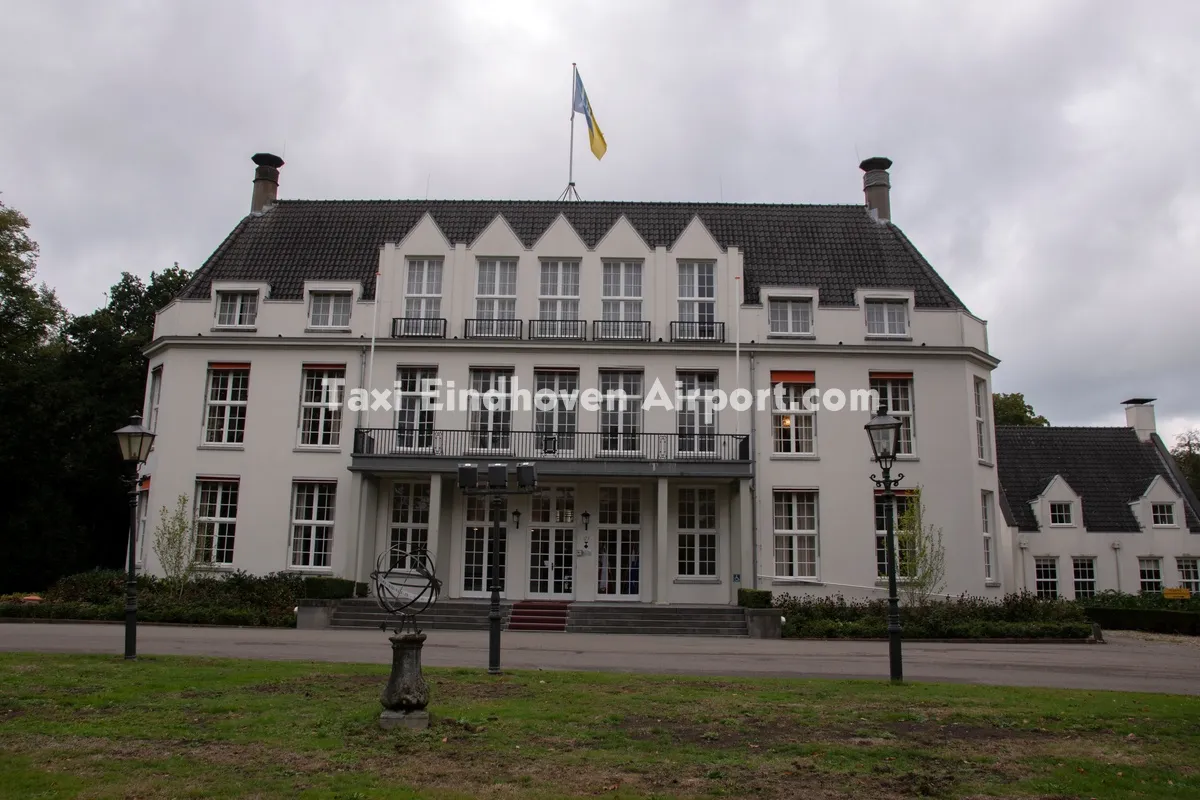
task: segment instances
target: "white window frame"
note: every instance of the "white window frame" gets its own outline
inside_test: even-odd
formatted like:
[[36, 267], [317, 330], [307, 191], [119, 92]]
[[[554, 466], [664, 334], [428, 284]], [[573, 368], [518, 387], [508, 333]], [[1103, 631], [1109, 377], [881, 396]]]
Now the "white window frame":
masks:
[[[820, 573], [819, 494], [816, 489], [775, 489], [773, 493], [774, 575], [776, 579], [818, 581]], [[801, 560], [801, 555], [811, 553], [811, 559]], [[781, 553], [786, 556], [786, 567], [781, 561]], [[807, 505], [811, 505], [811, 514], [807, 513]]]
[[917, 454], [915, 428], [915, 377], [904, 378], [869, 378], [869, 388], [877, 392], [881, 403], [886, 405], [888, 414], [900, 420], [902, 424], [897, 441], [897, 457], [901, 459], [908, 458], [915, 458]]
[[880, 297], [869, 297], [864, 299], [864, 308], [866, 329], [868, 337], [910, 338], [909, 303], [907, 299]]
[[[506, 453], [512, 451], [513, 409], [512, 397], [515, 372], [510, 368], [470, 368], [470, 389], [475, 393], [469, 397], [468, 410], [468, 449], [474, 453]], [[491, 390], [494, 394], [486, 395]]]
[[989, 401], [986, 381], [977, 377], [974, 380], [974, 405], [975, 425], [977, 441], [977, 457], [980, 462], [991, 463], [990, 431], [988, 423], [989, 417]]
[[403, 452], [432, 450], [433, 436], [435, 428], [435, 410], [429, 406], [437, 375], [437, 367], [398, 365], [393, 396], [396, 409], [394, 423], [396, 434], [396, 450]]
[[[711, 398], [719, 383], [718, 373], [713, 370], [688, 370], [676, 372], [677, 389], [682, 400], [676, 412], [677, 454], [681, 457], [716, 453], [716, 444], [718, 412], [711, 408]], [[691, 399], [693, 393], [697, 393], [695, 400]]]
[[[224, 368], [214, 368], [210, 366], [207, 374], [203, 426], [203, 445], [210, 447], [242, 447], [244, 443], [246, 424], [248, 416], [248, 399], [250, 367]], [[214, 412], [219, 412], [220, 426], [213, 428]], [[218, 375], [226, 379], [223, 387], [216, 386]], [[234, 385], [240, 376], [245, 376], [240, 387]]]
[[259, 309], [260, 295], [259, 291], [247, 289], [216, 290], [215, 327], [225, 329], [245, 329], [250, 330], [255, 328]]
[[1200, 558], [1193, 556], [1178, 556], [1176, 560], [1180, 587], [1189, 589], [1194, 594], [1200, 594]]
[[147, 412], [145, 416], [145, 427], [152, 432], [156, 432], [159, 415], [164, 365], [160, 364], [151, 369], [147, 401]]
[[1038, 598], [1054, 599], [1059, 598], [1063, 595], [1059, 587], [1058, 562], [1058, 556], [1039, 556], [1034, 558], [1035, 593]]
[[408, 258], [407, 265], [404, 316], [409, 319], [434, 319], [441, 318], [441, 309], [444, 267], [442, 258]]
[[1152, 527], [1159, 528], [1175, 528], [1179, 527], [1175, 513], [1175, 503], [1171, 502], [1156, 502], [1151, 504], [1151, 511]]
[[562, 321], [579, 319], [580, 293], [580, 264], [579, 260], [564, 259], [560, 260], [544, 260], [540, 261], [539, 284], [539, 308], [538, 317], [541, 320]]
[[[639, 486], [605, 484], [598, 487], [598, 526], [596, 539], [597, 599], [634, 601], [640, 597], [643, 584], [641, 580], [642, 511], [641, 504], [642, 494]], [[625, 565], [622, 564], [622, 546], [625, 542], [636, 545], [636, 551]], [[631, 588], [636, 580], [637, 592], [621, 591]], [[616, 548], [611, 553], [605, 550], [609, 544]]]
[[578, 369], [550, 369], [534, 368], [535, 396], [551, 394], [556, 398], [553, 408], [545, 409], [534, 403], [534, 429], [538, 442], [538, 450], [552, 450], [549, 446], [553, 442], [552, 454], [569, 453], [575, 451], [578, 428], [578, 400], [580, 388], [580, 375]]
[[[321, 368], [303, 367], [302, 372], [301, 391], [297, 438], [297, 448], [339, 450], [341, 445], [340, 437], [342, 418], [342, 405], [331, 405], [335, 395], [343, 404], [345, 400], [345, 368]], [[310, 431], [316, 433], [316, 441], [308, 440]], [[342, 380], [340, 386], [333, 381]]]
[[337, 291], [324, 290], [309, 292], [309, 329], [349, 331], [353, 307], [353, 293], [348, 291]]
[[[197, 480], [194, 521], [195, 529], [195, 561], [202, 566], [217, 567], [227, 567], [233, 564], [236, 535], [238, 504], [240, 500], [240, 481], [236, 478], [205, 478]], [[213, 513], [204, 513], [210, 507]]]
[[994, 520], [995, 514], [994, 493], [988, 490], [981, 490], [981, 518], [984, 549], [984, 577], [986, 583], [997, 583], [998, 579], [995, 574], [996, 568], [996, 552], [994, 546]]
[[[882, 494], [878, 493], [873, 496], [873, 514], [875, 529], [875, 544], [877, 580], [887, 579], [886, 517], [879, 514], [879, 506], [884, 505], [886, 515], [886, 507]], [[907, 508], [909, 502], [913, 501], [913, 496], [905, 493], [895, 493], [892, 503], [893, 533], [897, 550], [897, 580], [902, 583], [910, 578], [906, 573], [907, 563], [903, 556], [899, 534], [900, 521]]]
[[332, 481], [294, 480], [292, 484], [291, 503], [291, 533], [289, 543], [289, 565], [292, 570], [327, 572], [331, 570], [336, 512], [337, 483]]
[[[719, 495], [716, 488], [708, 486], [689, 486], [676, 489], [675, 517], [676, 525], [676, 567], [678, 579], [712, 581], [719, 580], [720, 554], [718, 530], [720, 525]], [[685, 525], [685, 502], [693, 505], [691, 525]], [[707, 504], [711, 500], [711, 515], [702, 511], [702, 507]], [[706, 551], [711, 552], [711, 560], [701, 554]], [[687, 551], [691, 553], [690, 557], [684, 558]], [[704, 524], [711, 518], [711, 526]]]
[[767, 302], [767, 311], [769, 336], [773, 338], [799, 337], [810, 338], [814, 336], [814, 298], [807, 297], [770, 296]]
[[480, 258], [477, 264], [476, 299], [476, 319], [516, 319], [517, 277], [518, 263], [516, 259], [494, 258]]
[[[817, 388], [815, 383], [806, 383], [784, 382], [782, 393], [782, 409], [772, 403], [772, 456], [784, 458], [791, 457], [815, 457], [817, 453], [817, 406], [815, 401], [810, 409], [805, 402], [804, 395]], [[808, 449], [799, 449], [805, 444], [802, 434], [806, 434]], [[781, 449], [781, 445], [786, 443], [789, 449]]]
[[640, 322], [643, 318], [644, 283], [643, 278], [643, 262], [628, 260], [624, 261], [604, 261], [602, 267], [602, 321], [617, 321]]
[[138, 541], [138, 551], [136, 565], [138, 569], [144, 569], [146, 554], [146, 543], [148, 526], [149, 498], [149, 488], [139, 488], [137, 492], [137, 501], [138, 527], [137, 531]]
[[[493, 519], [498, 519], [500, 528], [497, 544], [497, 583], [500, 594], [504, 595], [507, 582], [507, 570], [509, 549], [508, 525], [510, 506], [507, 497], [503, 497], [500, 509], [493, 508], [491, 498], [483, 495], [467, 495], [464, 510], [465, 529], [463, 543], [463, 558], [460, 572], [464, 596], [480, 596], [489, 590], [490, 580], [489, 558], [492, 552], [492, 537], [496, 535]], [[475, 554], [468, 548], [473, 537], [477, 539], [483, 549], [479, 554], [479, 564], [482, 568], [477, 587], [473, 580], [469, 586], [466, 570], [470, 566], [469, 557]]]
[[[715, 323], [717, 319], [717, 264], [711, 261], [689, 261], [678, 261], [678, 321], [698, 324]], [[697, 338], [710, 338], [697, 335]]]
[[[427, 481], [413, 480], [393, 482], [390, 510], [388, 557], [389, 568], [407, 570], [412, 569], [414, 564], [408, 559], [419, 550], [427, 550], [429, 542], [429, 521], [431, 497], [431, 483]], [[399, 551], [408, 554], [402, 556]]]
[[[1074, 501], [1050, 501], [1048, 504], [1048, 511], [1049, 525], [1052, 527], [1072, 527], [1075, 525], [1074, 518]], [[1065, 507], [1065, 521], [1062, 519], [1064, 515], [1062, 512]], [[1055, 521], [1056, 514], [1061, 520]]]
[[1161, 593], [1165, 584], [1163, 578], [1162, 558], [1155, 556], [1144, 556], [1138, 558], [1139, 574], [1139, 593]]
[[1075, 598], [1094, 597], [1097, 591], [1096, 570], [1096, 558], [1092, 556], [1072, 556], [1073, 590]]
[[[637, 370], [600, 369], [599, 374], [600, 407], [598, 411], [598, 429], [601, 435], [600, 450], [604, 453], [615, 453], [632, 454], [641, 452], [644, 428], [643, 411], [643, 397], [645, 390], [645, 372]], [[625, 391], [623, 408], [619, 397], [615, 396], [610, 400], [608, 392], [616, 393], [619, 389]], [[615, 447], [604, 446], [614, 436]]]

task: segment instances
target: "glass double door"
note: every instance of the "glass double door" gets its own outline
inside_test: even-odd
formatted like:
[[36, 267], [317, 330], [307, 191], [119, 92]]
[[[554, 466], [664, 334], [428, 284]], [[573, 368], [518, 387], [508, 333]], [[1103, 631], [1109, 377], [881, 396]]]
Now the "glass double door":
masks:
[[532, 522], [529, 535], [529, 596], [550, 599], [574, 599], [575, 539], [575, 491], [573, 487], [552, 487], [530, 499]]

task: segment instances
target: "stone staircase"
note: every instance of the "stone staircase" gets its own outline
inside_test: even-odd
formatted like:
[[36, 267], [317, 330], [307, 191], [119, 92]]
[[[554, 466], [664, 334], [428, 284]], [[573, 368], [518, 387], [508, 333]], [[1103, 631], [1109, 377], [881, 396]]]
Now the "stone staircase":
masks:
[[541, 601], [518, 601], [513, 604], [510, 619], [506, 629], [516, 631], [541, 631], [562, 632], [567, 630], [569, 602]]
[[733, 606], [662, 606], [641, 604], [575, 603], [570, 606], [566, 630], [570, 632], [591, 633], [682, 635], [740, 637], [749, 636], [743, 608]]
[[[443, 598], [418, 615], [418, 626], [424, 629], [460, 630], [488, 630], [488, 600], [472, 599], [457, 599]], [[331, 626], [337, 628], [378, 628], [382, 625], [392, 627], [397, 623], [396, 618], [381, 610], [373, 598], [358, 598], [340, 601], [332, 617]], [[501, 601], [502, 625], [507, 626], [513, 603], [507, 601]]]

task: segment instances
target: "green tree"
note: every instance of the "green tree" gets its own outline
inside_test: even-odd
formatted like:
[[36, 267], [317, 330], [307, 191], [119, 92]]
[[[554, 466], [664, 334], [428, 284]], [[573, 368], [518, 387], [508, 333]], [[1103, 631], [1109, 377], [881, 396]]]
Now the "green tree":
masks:
[[178, 597], [182, 597], [189, 581], [195, 570], [195, 531], [187, 514], [188, 496], [182, 493], [177, 499], [176, 509], [172, 513], [165, 505], [160, 508], [160, 522], [154, 533], [153, 550], [159, 561], [165, 575]]
[[904, 604], [909, 606], [922, 605], [944, 591], [946, 571], [942, 529], [927, 522], [927, 513], [922, 497], [922, 488], [918, 485], [908, 496], [904, 511], [895, 523], [897, 557], [897, 574], [900, 579], [899, 591]]
[[1171, 453], [1194, 492], [1200, 495], [1200, 429], [1193, 428], [1177, 435], [1175, 445], [1171, 448]]
[[1043, 416], [1036, 414], [1032, 406], [1026, 402], [1023, 393], [993, 393], [994, 421], [995, 425], [1021, 426], [1049, 426], [1049, 421]]

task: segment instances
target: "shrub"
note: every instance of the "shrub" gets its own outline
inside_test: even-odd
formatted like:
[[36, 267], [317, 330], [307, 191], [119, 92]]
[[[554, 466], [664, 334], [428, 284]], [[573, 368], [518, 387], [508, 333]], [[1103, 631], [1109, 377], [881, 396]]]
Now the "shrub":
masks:
[[762, 590], [738, 588], [738, 605], [745, 608], [770, 608], [772, 605], [772, 592], [768, 590]]
[[303, 599], [343, 599], [353, 597], [356, 592], [356, 584], [352, 580], [330, 577], [305, 577], [303, 581]]
[[1200, 611], [1190, 611], [1154, 608], [1120, 608], [1093, 606], [1086, 609], [1088, 618], [1100, 624], [1103, 629], [1124, 630], [1134, 630], [1173, 634], [1200, 636]]

